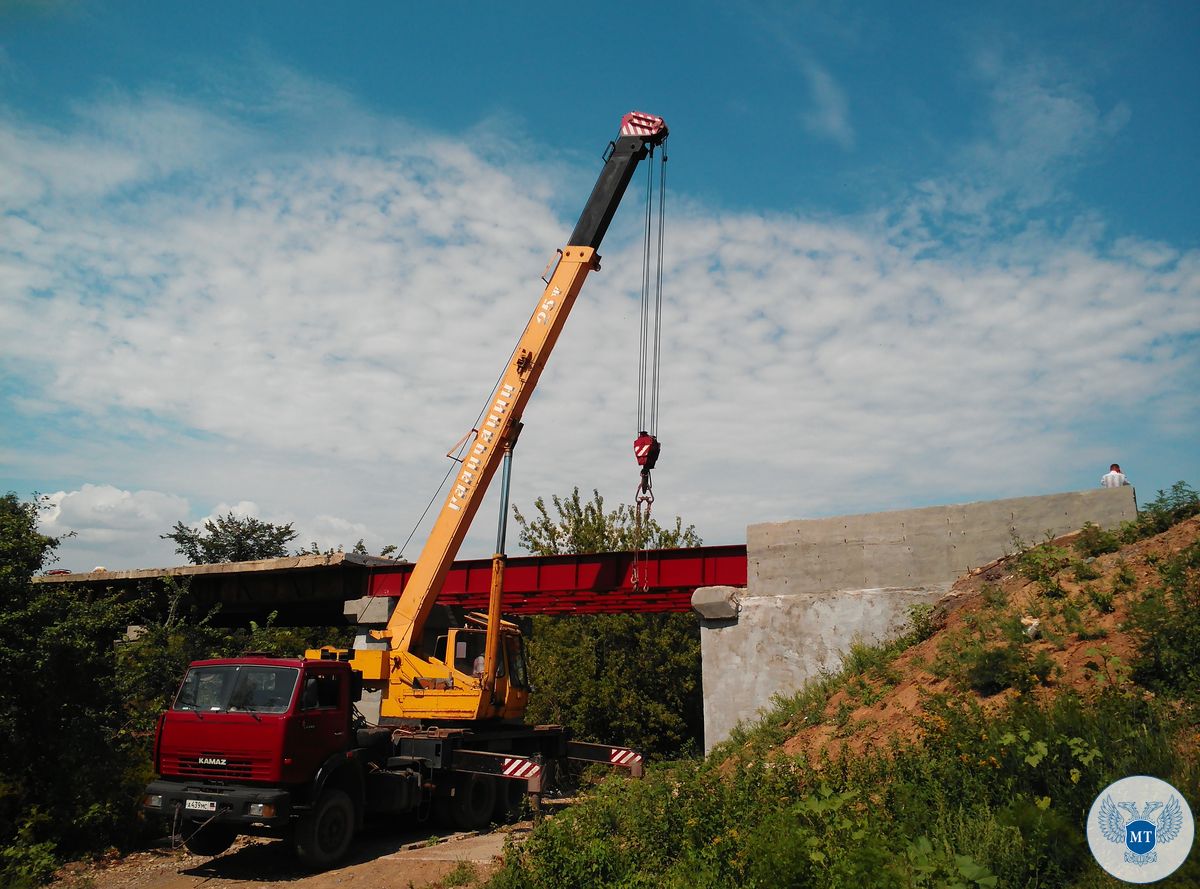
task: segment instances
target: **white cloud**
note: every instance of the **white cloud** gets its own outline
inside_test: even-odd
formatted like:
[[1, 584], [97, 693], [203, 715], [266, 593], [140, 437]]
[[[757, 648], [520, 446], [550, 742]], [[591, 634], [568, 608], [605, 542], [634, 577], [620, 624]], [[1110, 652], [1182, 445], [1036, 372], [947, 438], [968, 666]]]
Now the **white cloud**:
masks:
[[[0, 120], [0, 163], [0, 183], [30, 170], [24, 153], [36, 154], [39, 188], [12, 193], [0, 245], [0, 364], [21, 391], [4, 402], [5, 425], [35, 430], [41, 447], [7, 454], [25, 477], [120, 479], [127, 490], [95, 484], [59, 494], [53, 527], [79, 527], [78, 558], [115, 568], [179, 561], [157, 536], [194, 508], [215, 516], [233, 509], [297, 527], [300, 543], [326, 547], [402, 543], [448, 466], [442, 455], [471, 426], [542, 287], [536, 277], [570, 225], [550, 212], [554, 188], [512, 150], [484, 154], [465, 143], [390, 122], [388, 144], [364, 141], [361, 119], [344, 146], [327, 133], [319, 150], [278, 152], [273, 138], [233, 119], [214, 127], [219, 144], [253, 145], [238, 162], [192, 165], [214, 112], [141, 96], [94, 109], [79, 130], [35, 131]], [[657, 514], [685, 516], [711, 542], [740, 541], [749, 522], [910, 505], [928, 496], [947, 501], [1065, 489], [1077, 467], [1110, 462], [1106, 417], [1184, 440], [1197, 426], [1195, 338], [1200, 328], [1200, 253], [1129, 239], [1105, 248], [1086, 224], [1062, 237], [1031, 227], [980, 249], [934, 240], [920, 213], [898, 228], [715, 211], [675, 199], [668, 260]], [[628, 242], [638, 214], [626, 208], [606, 243], [604, 271], [590, 280], [530, 406], [516, 461], [513, 501], [525, 508], [538, 495], [598, 487], [612, 503], [631, 500], [638, 473], [634, 462], [638, 248]], [[996, 202], [967, 179], [929, 184], [924, 208], [973, 206], [983, 229]], [[468, 554], [491, 552], [495, 498], [480, 513]], [[72, 165], [94, 151], [103, 170], [87, 188]], [[993, 168], [1018, 170], [1024, 148], [999, 146]], [[1069, 157], [1080, 141], [1047, 134], [1044, 151]], [[1103, 122], [1086, 115], [1066, 130], [1101, 133]], [[192, 134], [183, 149], [158, 127]], [[354, 109], [340, 107], [335, 119], [356, 121]], [[1044, 133], [1058, 106], [1047, 98]], [[134, 138], [117, 132], [138, 119]]]
[[134, 567], [126, 561], [149, 551], [164, 557], [170, 546], [158, 540], [158, 535], [170, 529], [175, 522], [186, 517], [189, 509], [188, 500], [177, 495], [150, 490], [127, 491], [108, 485], [83, 484], [78, 490], [56, 492], [46, 496], [39, 525], [45, 535], [64, 538], [59, 554], [72, 560], [71, 570], [85, 571], [97, 566], [112, 567]]
[[854, 146], [855, 138], [849, 115], [849, 104], [844, 91], [828, 70], [811, 59], [806, 59], [801, 66], [808, 84], [811, 107], [802, 113], [802, 118], [806, 127], [812, 132], [830, 140], [846, 150]]
[[[1001, 236], [1011, 243], [1033, 234], [1026, 242], [1036, 244], [1041, 236], [1031, 221], [1030, 211], [1049, 211], [1066, 198], [1074, 175], [1094, 160], [1131, 119], [1131, 109], [1122, 101], [1105, 110], [1074, 78], [1045, 59], [1013, 58], [991, 48], [977, 55], [971, 75], [986, 92], [986, 101], [981, 102], [982, 133], [956, 152], [953, 169], [917, 185], [908, 203], [894, 209], [898, 221], [893, 234], [936, 241], [954, 237], [960, 250], [966, 240], [984, 241]], [[1055, 222], [1063, 231], [1057, 235], [1092, 240], [1098, 224], [1073, 209]]]

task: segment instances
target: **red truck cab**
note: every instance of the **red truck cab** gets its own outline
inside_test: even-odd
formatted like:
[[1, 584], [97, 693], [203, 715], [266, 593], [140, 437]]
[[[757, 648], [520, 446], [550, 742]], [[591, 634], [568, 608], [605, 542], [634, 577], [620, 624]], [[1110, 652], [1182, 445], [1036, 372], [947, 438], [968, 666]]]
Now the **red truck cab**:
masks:
[[[194, 662], [189, 668], [169, 710], [160, 717], [155, 741], [155, 766], [160, 778], [145, 789], [144, 808], [171, 820], [194, 852], [211, 855], [226, 849], [238, 833], [277, 833], [314, 806], [328, 780], [337, 772], [344, 780], [358, 773], [344, 768], [355, 755], [350, 713], [356, 695], [355, 676], [346, 662], [251, 656]], [[351, 808], [346, 826], [347, 844], [357, 821], [356, 807]]]

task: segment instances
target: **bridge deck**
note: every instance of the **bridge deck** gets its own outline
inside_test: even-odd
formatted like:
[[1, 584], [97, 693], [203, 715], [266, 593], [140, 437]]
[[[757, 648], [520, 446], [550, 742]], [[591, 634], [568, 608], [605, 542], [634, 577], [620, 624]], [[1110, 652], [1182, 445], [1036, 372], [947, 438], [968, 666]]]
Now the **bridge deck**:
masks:
[[[412, 564], [349, 553], [332, 553], [237, 563], [39, 576], [34, 581], [68, 588], [126, 588], [171, 577], [187, 583], [198, 605], [206, 608], [220, 604], [216, 622], [234, 624], [276, 613], [279, 625], [317, 625], [342, 623], [342, 602], [366, 596], [400, 596], [412, 571]], [[734, 545], [632, 553], [625, 552], [564, 556], [510, 558], [505, 573], [503, 612], [513, 614], [683, 612], [690, 608], [690, 596], [697, 587], [715, 585], [745, 586], [747, 577], [746, 546]], [[455, 561], [438, 602], [485, 611], [490, 583], [491, 559]]]

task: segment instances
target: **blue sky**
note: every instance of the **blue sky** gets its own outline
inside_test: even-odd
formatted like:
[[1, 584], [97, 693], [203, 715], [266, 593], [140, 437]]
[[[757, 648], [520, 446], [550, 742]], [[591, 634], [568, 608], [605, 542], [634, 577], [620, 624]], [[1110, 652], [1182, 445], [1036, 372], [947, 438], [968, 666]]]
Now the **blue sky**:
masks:
[[[708, 543], [741, 542], [748, 523], [1091, 488], [1113, 459], [1122, 462], [1144, 500], [1179, 479], [1200, 484], [1200, 255], [1196, 158], [1200, 156], [1200, 7], [1186, 3], [931, 4], [661, 3], [630, 10], [545, 4], [0, 2], [0, 489], [50, 494], [49, 531], [77, 533], [61, 547], [64, 567], [150, 567], [179, 561], [158, 533], [230, 509], [294, 525], [321, 546], [403, 543], [446, 470], [443, 454], [470, 426], [538, 294], [544, 263], [569, 233], [623, 112], [636, 108], [665, 116], [671, 128], [659, 511], [694, 523]], [[632, 189], [529, 411], [514, 478], [514, 502], [596, 486], [612, 504], [632, 498], [640, 207]], [[465, 554], [489, 553], [494, 522], [486, 505]]]

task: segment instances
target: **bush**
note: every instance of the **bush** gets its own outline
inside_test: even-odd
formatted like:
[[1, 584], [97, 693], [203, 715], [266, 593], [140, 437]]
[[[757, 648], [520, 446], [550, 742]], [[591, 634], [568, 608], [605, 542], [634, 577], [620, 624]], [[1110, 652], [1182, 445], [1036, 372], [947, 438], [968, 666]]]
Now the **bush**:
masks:
[[1073, 545], [1083, 558], [1092, 558], [1115, 551], [1120, 548], [1121, 542], [1117, 532], [1104, 530], [1094, 523], [1087, 521]]
[[1188, 518], [1200, 513], [1200, 494], [1183, 481], [1178, 481], [1166, 492], [1159, 490], [1155, 499], [1141, 508], [1136, 519], [1122, 523], [1119, 534], [1122, 543], [1131, 543], [1160, 533]]
[[1017, 573], [1035, 582], [1044, 593], [1051, 596], [1061, 596], [1064, 592], [1057, 575], [1071, 564], [1071, 552], [1064, 547], [1054, 545], [1049, 538], [1045, 542], [1024, 550], [1016, 558]]
[[1139, 653], [1133, 664], [1135, 679], [1153, 690], [1177, 694], [1200, 702], [1200, 541], [1158, 567], [1161, 584], [1150, 589], [1131, 606], [1129, 627], [1139, 644]]
[[958, 680], [960, 687], [974, 691], [986, 697], [1010, 688], [1027, 691], [1039, 683], [1047, 684], [1055, 669], [1052, 659], [1043, 650], [1032, 656], [1028, 647], [1020, 642], [1010, 641], [991, 643], [975, 640], [952, 653], [949, 659], [941, 661], [941, 671]]

